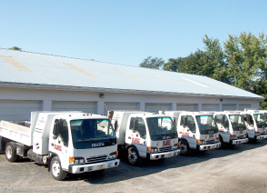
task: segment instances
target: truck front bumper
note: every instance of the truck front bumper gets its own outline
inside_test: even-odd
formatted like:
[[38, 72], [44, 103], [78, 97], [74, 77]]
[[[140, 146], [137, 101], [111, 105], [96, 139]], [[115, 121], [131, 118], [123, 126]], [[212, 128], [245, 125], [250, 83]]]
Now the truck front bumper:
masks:
[[150, 160], [156, 160], [166, 158], [168, 158], [179, 155], [180, 153], [180, 149], [176, 149], [178, 150], [174, 150], [169, 152], [157, 153], [152, 153], [154, 154], [150, 153], [147, 153], [147, 158]]
[[198, 144], [197, 147], [198, 145], [197, 149], [200, 151], [205, 151], [211, 149], [219, 148], [221, 145], [221, 143], [219, 142], [215, 143], [209, 144]]
[[87, 172], [95, 171], [100, 170], [107, 169], [111, 168], [116, 167], [119, 165], [120, 161], [119, 159], [117, 159], [113, 160], [104, 162], [88, 164], [80, 165], [70, 165], [69, 167], [69, 171], [67, 172], [74, 174], [82, 173]]
[[231, 139], [230, 142], [232, 145], [242, 144], [243, 143], [247, 143], [249, 139], [248, 138], [244, 138], [242, 139]]
[[255, 139], [258, 140], [266, 139], [267, 138], [267, 134], [263, 134], [261, 135], [255, 136]]

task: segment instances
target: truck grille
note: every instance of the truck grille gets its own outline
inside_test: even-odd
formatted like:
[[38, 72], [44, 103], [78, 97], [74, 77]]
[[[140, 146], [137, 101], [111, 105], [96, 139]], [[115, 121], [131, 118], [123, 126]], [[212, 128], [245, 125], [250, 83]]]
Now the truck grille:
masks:
[[106, 160], [107, 156], [105, 155], [101, 156], [94, 157], [86, 158], [86, 162], [89, 163], [102, 162]]
[[168, 152], [172, 150], [172, 146], [166, 146], [168, 147], [159, 148], [159, 152]]

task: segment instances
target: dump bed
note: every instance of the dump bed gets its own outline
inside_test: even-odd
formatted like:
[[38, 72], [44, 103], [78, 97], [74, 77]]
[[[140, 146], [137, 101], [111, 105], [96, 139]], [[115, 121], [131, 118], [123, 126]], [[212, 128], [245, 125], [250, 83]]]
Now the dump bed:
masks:
[[32, 145], [32, 137], [31, 128], [27, 126], [25, 126], [18, 124], [5, 121], [2, 120], [0, 123], [0, 136], [4, 137], [17, 142], [21, 143], [25, 145], [30, 146]]

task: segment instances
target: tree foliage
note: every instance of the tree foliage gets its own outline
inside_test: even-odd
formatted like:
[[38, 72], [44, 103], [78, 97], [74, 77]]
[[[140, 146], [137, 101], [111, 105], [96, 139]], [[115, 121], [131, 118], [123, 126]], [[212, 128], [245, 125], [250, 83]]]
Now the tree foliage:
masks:
[[9, 48], [12, 50], [22, 51], [22, 49], [16, 46], [11, 47], [13, 48]]
[[156, 58], [158, 57], [153, 58], [150, 56], [145, 59], [144, 60], [140, 65], [140, 67], [149, 68], [158, 69], [162, 69], [162, 66], [163, 68], [165, 62], [164, 61], [162, 58]]
[[223, 48], [218, 39], [209, 38], [206, 34], [203, 39], [204, 46], [204, 50], [198, 50], [186, 57], [170, 58], [165, 64], [162, 59], [148, 57], [140, 66], [151, 68], [161, 69], [169, 71], [185, 73], [208, 76], [209, 77], [232, 85], [237, 87], [254, 93], [262, 96], [266, 98], [266, 100], [260, 103], [261, 109], [267, 109], [267, 36], [263, 33], [257, 37], [250, 33], [243, 32], [239, 35], [229, 35], [229, 39], [223, 43]]

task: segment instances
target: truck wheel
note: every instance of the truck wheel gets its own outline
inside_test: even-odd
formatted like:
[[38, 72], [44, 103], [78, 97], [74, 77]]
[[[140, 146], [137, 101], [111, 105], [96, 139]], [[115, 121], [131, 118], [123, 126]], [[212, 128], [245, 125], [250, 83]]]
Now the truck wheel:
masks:
[[18, 160], [18, 155], [16, 153], [16, 144], [12, 142], [10, 142], [6, 144], [5, 152], [6, 158], [9, 162], [14, 162]]
[[189, 155], [191, 152], [191, 150], [187, 141], [186, 140], [182, 140], [181, 142], [180, 149], [180, 154], [183, 155]]
[[220, 149], [222, 149], [225, 145], [223, 140], [220, 134], [219, 136], [219, 140], [221, 144]]
[[130, 147], [128, 150], [128, 156], [127, 154], [128, 162], [132, 165], [136, 165], [134, 166], [140, 165], [142, 160], [141, 159], [138, 153], [138, 150], [134, 147]]
[[50, 170], [53, 177], [55, 179], [59, 181], [64, 180], [66, 178], [67, 174], [67, 172], [63, 170], [62, 169], [60, 161], [58, 157], [59, 156], [56, 156], [52, 158], [50, 165]]

